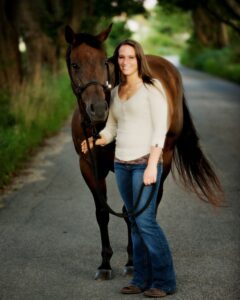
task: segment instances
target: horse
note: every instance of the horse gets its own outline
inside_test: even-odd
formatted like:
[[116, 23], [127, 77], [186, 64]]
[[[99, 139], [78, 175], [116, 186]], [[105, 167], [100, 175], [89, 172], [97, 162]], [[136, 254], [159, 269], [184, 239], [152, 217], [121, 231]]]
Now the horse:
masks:
[[[108, 58], [104, 47], [104, 43], [111, 32], [112, 24], [95, 36], [88, 33], [75, 33], [69, 25], [65, 26], [65, 39], [68, 45], [66, 53], [66, 63], [73, 92], [77, 99], [78, 103], [73, 114], [71, 126], [73, 143], [77, 154], [78, 154], [81, 173], [93, 196], [96, 209], [96, 218], [100, 231], [102, 248], [101, 253], [102, 258], [101, 263], [96, 272], [95, 279], [100, 280], [107, 280], [112, 278], [112, 270], [110, 261], [113, 254], [110, 242], [108, 229], [109, 217], [109, 212], [100, 200], [99, 191], [107, 199], [106, 177], [110, 171], [114, 172], [114, 159], [115, 143], [113, 142], [103, 147], [96, 147], [94, 160], [98, 169], [98, 178], [94, 176], [90, 150], [85, 155], [81, 150], [81, 142], [101, 130], [105, 125], [108, 114], [111, 88], [118, 84], [118, 74], [116, 74], [113, 62]], [[174, 165], [179, 177], [187, 189], [192, 191], [201, 199], [218, 206], [220, 202], [222, 191], [220, 182], [212, 166], [200, 147], [199, 137], [185, 99], [181, 75], [175, 66], [167, 60], [159, 56], [146, 55], [148, 64], [154, 78], [160, 80], [166, 92], [170, 113], [170, 124], [163, 151], [163, 173], [158, 194], [158, 206], [162, 198], [164, 182]], [[127, 216], [125, 216], [128, 232], [128, 243], [127, 248], [128, 258], [124, 270], [124, 274], [130, 274], [133, 269], [131, 233], [130, 223]], [[126, 212], [125, 206], [122, 211]]]

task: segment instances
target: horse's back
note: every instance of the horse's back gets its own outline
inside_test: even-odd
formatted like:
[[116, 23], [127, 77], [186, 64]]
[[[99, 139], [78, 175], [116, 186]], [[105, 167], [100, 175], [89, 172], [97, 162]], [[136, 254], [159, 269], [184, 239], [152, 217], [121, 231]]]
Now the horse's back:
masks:
[[173, 64], [163, 57], [151, 55], [146, 55], [147, 60], [153, 77], [160, 80], [164, 88], [167, 95], [169, 106], [170, 114], [169, 112], [170, 118], [170, 126], [168, 136], [171, 136], [173, 138], [178, 136], [182, 128], [183, 114], [183, 89], [181, 76], [178, 70]]
[[153, 77], [158, 79], [162, 82], [170, 97], [173, 98], [173, 101], [178, 98], [178, 99], [182, 98], [182, 83], [181, 76], [178, 70], [171, 62], [164, 58], [159, 56], [150, 55], [146, 55], [148, 63], [150, 67]]

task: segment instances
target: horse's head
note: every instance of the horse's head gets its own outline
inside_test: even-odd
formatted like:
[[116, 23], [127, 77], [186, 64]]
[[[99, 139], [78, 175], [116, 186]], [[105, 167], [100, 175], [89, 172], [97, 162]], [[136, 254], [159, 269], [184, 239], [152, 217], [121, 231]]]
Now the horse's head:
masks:
[[87, 115], [92, 123], [102, 122], [106, 120], [108, 113], [108, 104], [110, 96], [110, 87], [111, 89], [110, 81], [109, 66], [107, 62], [107, 57], [103, 47], [103, 43], [107, 38], [111, 30], [112, 23], [107, 29], [95, 36], [89, 34], [83, 33], [76, 34], [69, 26], [66, 26], [65, 31], [65, 38], [69, 46], [67, 50], [66, 58], [68, 70], [71, 80], [72, 88], [78, 99], [81, 113]]

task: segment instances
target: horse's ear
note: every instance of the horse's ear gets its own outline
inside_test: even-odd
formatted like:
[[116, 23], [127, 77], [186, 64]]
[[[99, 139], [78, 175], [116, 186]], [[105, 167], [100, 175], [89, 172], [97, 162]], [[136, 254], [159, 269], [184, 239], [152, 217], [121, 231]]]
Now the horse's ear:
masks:
[[109, 27], [97, 35], [96, 34], [96, 38], [101, 42], [104, 42], [108, 37], [108, 36], [111, 31], [113, 24], [112, 22]]
[[66, 42], [72, 45], [74, 43], [75, 39], [75, 34], [71, 27], [68, 25], [66, 25], [65, 30], [65, 38]]

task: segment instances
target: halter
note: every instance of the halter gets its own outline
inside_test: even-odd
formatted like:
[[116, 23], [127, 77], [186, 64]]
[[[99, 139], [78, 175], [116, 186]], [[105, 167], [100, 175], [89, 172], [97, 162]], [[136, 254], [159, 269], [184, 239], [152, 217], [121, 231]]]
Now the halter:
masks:
[[[110, 73], [109, 68], [108, 61], [105, 61], [105, 64], [107, 72], [107, 79], [105, 83], [106, 84], [103, 84], [98, 81], [90, 81], [84, 85], [80, 86], [76, 86], [72, 78], [71, 78], [72, 82], [75, 86], [77, 94], [78, 95], [82, 96], [82, 94], [89, 86], [94, 85], [98, 85], [102, 87], [104, 91], [105, 94], [111, 89], [112, 85], [110, 83]], [[69, 75], [71, 76], [71, 74]]]
[[68, 70], [70, 76], [71, 82], [74, 92], [76, 95], [78, 99], [82, 100], [82, 95], [85, 90], [90, 86], [95, 85], [99, 85], [103, 90], [106, 96], [109, 96], [107, 95], [112, 87], [112, 86], [110, 83], [110, 72], [109, 67], [108, 60], [105, 61], [105, 63], [107, 74], [107, 79], [104, 84], [96, 80], [90, 81], [83, 85], [78, 85], [74, 82], [70, 68], [71, 61], [70, 60], [71, 47], [69, 47], [69, 49], [67, 51], [66, 59]]
[[105, 98], [108, 102], [110, 99], [110, 91], [112, 87], [110, 83], [110, 74], [108, 62], [106, 59], [105, 64], [107, 76], [107, 78], [104, 84], [98, 81], [94, 80], [90, 81], [85, 84], [81, 85], [77, 85], [73, 79], [72, 74], [70, 68], [70, 51], [67, 56], [67, 65], [71, 81], [71, 84], [74, 92], [77, 97], [77, 99], [80, 112], [81, 110], [85, 115], [84, 120], [83, 122], [93, 129], [94, 126], [93, 126], [91, 121], [89, 117], [85, 112], [85, 107], [84, 107], [82, 95], [86, 91], [88, 87], [95, 85], [95, 86], [99, 86], [103, 89], [105, 96]]
[[[81, 97], [82, 94], [89, 86], [94, 85], [98, 85], [102, 87], [105, 93], [107, 93], [105, 92], [111, 89], [111, 85], [107, 79], [105, 84], [102, 84], [98, 81], [91, 81], [87, 83], [86, 84], [81, 86], [77, 86], [75, 85], [77, 95], [80, 95]], [[105, 64], [108, 66], [108, 65], [106, 62]]]

